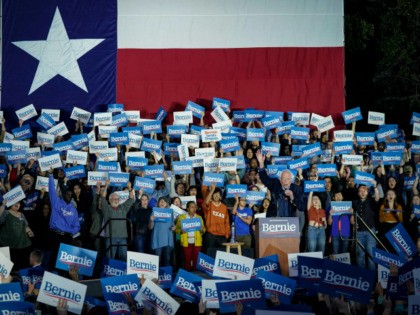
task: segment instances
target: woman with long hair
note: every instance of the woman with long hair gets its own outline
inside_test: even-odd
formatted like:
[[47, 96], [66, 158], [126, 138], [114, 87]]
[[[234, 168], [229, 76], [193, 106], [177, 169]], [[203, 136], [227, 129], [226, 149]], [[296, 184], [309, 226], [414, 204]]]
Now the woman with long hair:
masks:
[[379, 238], [388, 250], [393, 250], [392, 246], [388, 241], [385, 235], [388, 231], [395, 227], [398, 223], [403, 222], [403, 214], [402, 207], [397, 201], [397, 197], [396, 193], [393, 189], [389, 189], [386, 193], [383, 203], [380, 208], [379, 213], [379, 227], [378, 234]]

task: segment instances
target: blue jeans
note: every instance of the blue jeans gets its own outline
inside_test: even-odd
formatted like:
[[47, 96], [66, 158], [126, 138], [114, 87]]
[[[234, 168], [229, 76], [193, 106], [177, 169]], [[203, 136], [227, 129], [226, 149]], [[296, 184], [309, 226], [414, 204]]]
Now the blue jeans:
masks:
[[[363, 245], [368, 253], [373, 257], [373, 248], [376, 247], [376, 241], [372, 235], [367, 231], [357, 231], [356, 236], [357, 236], [357, 240]], [[366, 267], [366, 258], [365, 251], [359, 247], [358, 246], [357, 255], [357, 262], [358, 266], [366, 268], [373, 270], [375, 270], [375, 265], [372, 260], [373, 259], [368, 258], [368, 263]], [[375, 232], [375, 229], [372, 229], [373, 232]]]
[[146, 235], [136, 235], [134, 239], [134, 245], [136, 252], [142, 253], [146, 253], [146, 248], [147, 250], [148, 246], [146, 246], [146, 242], [147, 238]]
[[340, 236], [335, 236], [333, 237], [332, 238], [332, 246], [333, 254], [339, 254], [348, 252], [348, 246], [349, 244], [348, 237], [343, 236], [344, 239], [342, 240]]
[[172, 250], [173, 248], [169, 246], [166, 246], [162, 247], [154, 249], [154, 254], [158, 256], [159, 256], [160, 266], [164, 267], [167, 266], [171, 266], [171, 256]]
[[114, 246], [110, 247], [106, 254], [108, 258], [116, 259], [118, 255], [118, 259], [122, 261], [126, 261], [127, 259], [127, 248], [126, 243], [127, 245], [127, 239], [125, 238], [117, 238], [113, 237], [115, 238], [106, 238], [105, 241], [105, 247], [107, 250], [110, 245], [123, 245], [121, 246]]
[[326, 239], [325, 230], [323, 227], [318, 227], [308, 226], [307, 233], [307, 252], [322, 251], [323, 255], [324, 254], [325, 248], [325, 243]]

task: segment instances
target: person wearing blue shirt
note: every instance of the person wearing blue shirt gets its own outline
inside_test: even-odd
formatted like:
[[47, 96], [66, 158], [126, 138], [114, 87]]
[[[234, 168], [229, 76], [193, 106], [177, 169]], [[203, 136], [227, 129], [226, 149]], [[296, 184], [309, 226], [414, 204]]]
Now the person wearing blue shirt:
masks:
[[252, 222], [253, 212], [250, 208], [246, 207], [246, 198], [237, 196], [236, 194], [235, 199], [235, 203], [233, 207], [232, 212], [234, 222], [236, 229], [236, 242], [244, 242], [243, 248], [250, 248], [252, 244], [252, 239], [250, 231], [250, 225]]

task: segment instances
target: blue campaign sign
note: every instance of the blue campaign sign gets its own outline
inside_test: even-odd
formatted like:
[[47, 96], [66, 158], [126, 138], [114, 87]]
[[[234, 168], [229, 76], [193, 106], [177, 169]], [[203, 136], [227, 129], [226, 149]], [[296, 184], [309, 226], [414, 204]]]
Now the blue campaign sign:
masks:
[[6, 152], [7, 152], [11, 151], [13, 146], [12, 145], [11, 143], [0, 143], [0, 154], [1, 156], [5, 156]]
[[220, 313], [236, 312], [235, 307], [236, 303], [241, 302], [242, 305], [250, 307], [256, 309], [266, 309], [265, 293], [263, 285], [262, 280], [256, 279], [250, 280], [232, 281], [222, 282], [216, 283], [218, 297], [220, 308]]
[[324, 180], [312, 181], [305, 180], [304, 183], [304, 192], [324, 192], [325, 190], [325, 182]]
[[[171, 138], [181, 138], [181, 135], [184, 134], [188, 133], [188, 125], [169, 125], [165, 128], [167, 128], [167, 135]], [[191, 127], [192, 129], [192, 126]]]
[[272, 160], [275, 165], [283, 164], [287, 164], [288, 162], [293, 160], [293, 157], [289, 156], [280, 156], [276, 157], [273, 157]]
[[410, 149], [411, 153], [415, 153], [416, 154], [420, 153], [420, 141], [416, 140], [418, 141], [412, 141], [411, 143], [411, 147]]
[[171, 143], [165, 142], [164, 145], [164, 154], [167, 155], [173, 155], [178, 156], [178, 149], [177, 149], [180, 144], [178, 143]]
[[231, 152], [236, 151], [240, 149], [240, 145], [238, 137], [234, 137], [230, 139], [224, 139], [220, 141], [219, 140], [220, 149], [224, 150], [222, 151], [225, 152]]
[[420, 218], [420, 205], [413, 205], [413, 212], [416, 217], [416, 218]]
[[162, 125], [160, 120], [157, 120], [153, 121], [143, 121], [141, 124], [143, 134], [146, 135], [153, 133], [161, 133], [162, 131]]
[[17, 301], [13, 301], [9, 302], [2, 302], [1, 305], [2, 314], [17, 314], [34, 315], [38, 313], [35, 313], [34, 304], [29, 302]]
[[300, 287], [307, 288], [312, 290], [316, 290], [319, 286], [321, 280], [321, 276], [323, 272], [324, 264], [324, 259], [312, 257], [299, 256], [297, 257], [298, 265], [298, 283]]
[[142, 142], [141, 149], [142, 151], [146, 151], [151, 153], [156, 152], [160, 152], [162, 145], [162, 141], [156, 140], [151, 139], [144, 137]]
[[373, 262], [377, 264], [379, 264], [389, 269], [391, 263], [394, 264], [399, 267], [403, 266], [407, 261], [407, 259], [402, 257], [385, 251], [377, 248], [373, 248]]
[[292, 127], [296, 126], [294, 125], [296, 124], [292, 121], [285, 121], [287, 122], [282, 122], [280, 126], [278, 128], [277, 134], [279, 135], [290, 134], [291, 132]]
[[398, 128], [393, 126], [385, 125], [375, 132], [378, 142], [385, 142], [387, 137], [391, 139], [396, 138], [398, 133]]
[[247, 128], [246, 131], [247, 141], [252, 141], [254, 140], [263, 141], [265, 137], [265, 130], [262, 128]]
[[302, 156], [303, 148], [307, 145], [292, 145], [292, 153], [291, 153], [293, 157], [298, 157]]
[[239, 139], [240, 140], [245, 140], [247, 135], [246, 133], [246, 129], [237, 127], [230, 127], [229, 133], [236, 135]]
[[174, 161], [172, 165], [173, 165], [173, 172], [175, 175], [192, 174], [193, 169], [193, 165], [192, 161]]
[[412, 116], [410, 122], [410, 124], [419, 123], [420, 123], [420, 113], [414, 112], [413, 111]]
[[316, 164], [317, 172], [317, 173], [319, 177], [332, 176], [337, 176], [337, 165], [335, 164]]
[[68, 271], [70, 266], [75, 265], [79, 268], [79, 274], [90, 276], [92, 276], [95, 264], [97, 253], [98, 252], [82, 248], [61, 243], [59, 249], [56, 262], [56, 268]]
[[23, 201], [25, 206], [25, 208], [30, 206], [38, 200], [39, 196], [39, 191], [35, 191], [35, 192], [28, 195], [26, 197]]
[[120, 112], [124, 111], [124, 106], [125, 105], [116, 103], [114, 104], [108, 104], [107, 107], [107, 112]]
[[360, 107], [356, 107], [358, 108], [355, 108], [342, 112], [342, 114], [345, 124], [348, 124], [353, 122], [354, 121], [358, 121], [363, 119]]
[[0, 285], [0, 294], [1, 298], [0, 300], [2, 307], [2, 311], [3, 309], [3, 303], [7, 301], [8, 302], [15, 302], [24, 301], [23, 292], [22, 294], [22, 289], [19, 282], [14, 282], [10, 283], [4, 283]]
[[307, 145], [302, 148], [302, 157], [310, 158], [322, 154], [322, 150], [321, 146], [319, 142], [316, 143]]
[[417, 252], [417, 248], [409, 235], [401, 223], [399, 224], [386, 233], [386, 237], [397, 252], [398, 255], [405, 258], [413, 257]]
[[122, 127], [122, 131], [124, 132], [128, 132], [130, 134], [138, 135], [142, 135], [142, 131], [140, 126], [130, 126], [126, 127]]
[[226, 197], [229, 198], [235, 197], [236, 195], [243, 196], [246, 194], [247, 190], [247, 185], [241, 184], [229, 184], [227, 185], [226, 186]]
[[308, 140], [309, 134], [309, 128], [303, 127], [299, 127], [293, 126], [290, 131], [290, 135], [292, 139], [303, 140]]
[[106, 305], [105, 302], [101, 300], [95, 298], [91, 296], [86, 296], [85, 299], [85, 303], [89, 312], [93, 307], [104, 307], [105, 309]]
[[4, 164], [0, 164], [0, 178], [5, 178], [7, 176], [7, 172], [8, 170], [6, 165]]
[[181, 229], [186, 232], [191, 232], [200, 231], [202, 227], [200, 218], [186, 218], [181, 221]]
[[267, 165], [267, 173], [270, 178], [279, 178], [280, 175], [283, 170], [287, 169], [287, 165], [283, 164], [279, 164], [281, 165]]
[[215, 107], [220, 106], [225, 112], [229, 112], [230, 110], [230, 101], [228, 100], [223, 99], [215, 97], [213, 97], [212, 109], [217, 108]]
[[215, 183], [215, 185], [219, 187], [223, 187], [224, 185], [224, 174], [222, 173], [205, 172], [203, 176], [203, 185], [208, 186], [209, 186], [213, 183]]
[[257, 271], [257, 279], [263, 280], [263, 286], [265, 290], [265, 298], [269, 300], [272, 295], [277, 294], [278, 297], [281, 303], [287, 304], [291, 304], [291, 303], [296, 285], [296, 280], [277, 274], [272, 273], [264, 271]]
[[133, 186], [135, 190], [142, 190], [144, 194], [145, 193], [150, 194], [154, 192], [156, 184], [155, 179], [153, 179], [145, 177], [136, 176], [135, 178], [134, 185], [135, 186]]
[[155, 178], [162, 177], [162, 175], [164, 171], [164, 165], [160, 164], [161, 165], [148, 165], [143, 167], [144, 175], [146, 177]]
[[160, 267], [159, 270], [159, 287], [163, 289], [170, 289], [172, 285], [173, 279], [173, 268], [172, 266], [169, 266], [165, 267]]
[[81, 134], [79, 135], [72, 135], [70, 140], [72, 143], [74, 149], [77, 150], [78, 150], [89, 145], [89, 139], [87, 135], [88, 134]]
[[112, 125], [115, 126], [120, 127], [128, 125], [128, 119], [126, 114], [124, 113], [119, 114], [114, 116], [112, 116]]
[[114, 162], [98, 161], [96, 164], [97, 169], [95, 169], [99, 172], [117, 172], [119, 171], [119, 167], [118, 162]]
[[404, 142], [390, 142], [386, 143], [386, 149], [388, 152], [395, 151], [402, 152], [404, 151], [406, 147], [406, 143]]
[[414, 182], [416, 178], [416, 176], [413, 176], [409, 177], [404, 177], [404, 187], [403, 189], [407, 191], [409, 191], [413, 189]]
[[131, 314], [130, 307], [124, 294], [127, 293], [131, 296], [133, 300], [137, 294], [140, 288], [139, 280], [136, 274], [126, 275], [113, 277], [101, 278], [101, 283], [103, 295], [106, 304], [108, 309], [109, 314]]
[[28, 139], [32, 138], [32, 134], [30, 126], [27, 124], [26, 124], [21, 127], [16, 128], [12, 129], [12, 132], [15, 138], [15, 140], [21, 140]]
[[200, 119], [204, 116], [205, 112], [205, 108], [202, 106], [195, 103], [189, 100], [185, 109], [187, 111], [191, 111], [194, 117], [196, 117]]
[[373, 186], [372, 181], [376, 180], [375, 179], [374, 175], [366, 172], [359, 171], [355, 171], [354, 176], [354, 182], [357, 184], [369, 186]]
[[345, 141], [343, 142], [334, 142], [333, 145], [333, 149], [337, 155], [344, 154], [351, 154], [354, 149], [352, 141]]
[[261, 148], [262, 154], [266, 155], [266, 154], [270, 153], [272, 157], [273, 156], [279, 156], [280, 152], [280, 143], [266, 142], [261, 142]]
[[152, 215], [155, 217], [155, 222], [172, 222], [173, 218], [173, 209], [169, 208], [163, 208], [153, 207]]
[[56, 123], [55, 122], [51, 117], [51, 116], [45, 113], [42, 113], [36, 121], [42, 128], [46, 130], [51, 128], [51, 127], [55, 126]]
[[197, 285], [198, 281], [201, 285], [202, 278], [195, 274], [189, 272], [183, 269], [179, 269], [176, 277], [171, 286], [170, 293], [180, 297], [186, 300], [194, 303], [198, 303], [200, 299], [200, 293]]
[[[206, 129], [203, 127], [198, 126], [194, 125], [190, 125], [190, 134], [201, 136], [201, 131], [204, 130]], [[184, 126], [187, 128], [188, 128], [188, 126]]]
[[299, 169], [297, 168], [305, 169], [309, 167], [308, 161], [309, 160], [305, 157], [302, 158], [290, 161], [287, 164], [288, 168], [292, 170]]
[[266, 114], [266, 117], [261, 119], [262, 124], [265, 129], [272, 129], [276, 128], [280, 126], [283, 120], [282, 116], [278, 115], [279, 116], [272, 115], [274, 116], [267, 116], [267, 112]]
[[127, 269], [127, 263], [122, 261], [117, 260], [104, 257], [102, 261], [101, 278], [106, 277], [110, 277], [126, 275]]
[[157, 120], [163, 121], [167, 115], [167, 113], [163, 107], [161, 106], [157, 112], [155, 118]]
[[122, 145], [128, 145], [129, 143], [129, 137], [128, 132], [118, 132], [114, 133], [110, 133], [109, 136], [109, 141], [111, 146], [115, 147], [117, 144]]
[[65, 141], [56, 143], [53, 144], [53, 149], [60, 152], [64, 152], [68, 150], [73, 150], [73, 142], [70, 140]]
[[13, 165], [19, 163], [23, 164], [26, 163], [26, 150], [15, 150], [17, 151], [12, 151], [6, 152], [6, 159], [8, 164]]
[[382, 160], [384, 165], [400, 165], [402, 158], [403, 155], [402, 152], [382, 152]]
[[41, 151], [41, 155], [42, 157], [51, 156], [56, 154], [60, 155], [60, 152], [55, 150], [51, 150], [53, 151]]
[[260, 205], [262, 204], [262, 199], [263, 201], [266, 196], [266, 193], [262, 191], [247, 191], [246, 196], [246, 200], [247, 204]]
[[352, 202], [350, 201], [332, 201], [331, 204], [331, 210], [333, 210], [333, 212], [331, 212], [331, 215], [338, 215], [350, 213], [350, 209], [352, 208]]
[[254, 266], [251, 278], [255, 278], [257, 276], [257, 272], [262, 271], [268, 272], [271, 273], [282, 274], [280, 266], [279, 258], [277, 254], [273, 254], [275, 255], [271, 255], [255, 259]]
[[265, 111], [265, 117], [279, 117], [281, 120], [282, 122], [284, 119], [284, 112], [274, 111]]
[[356, 141], [358, 145], [373, 145], [375, 141], [375, 133], [373, 132], [356, 132], [355, 135], [356, 137]]
[[363, 268], [330, 260], [324, 260], [324, 269], [321, 278], [321, 282], [319, 286], [319, 292], [328, 294], [331, 296], [339, 297], [342, 295], [347, 299], [356, 301], [364, 304], [368, 304], [370, 300], [371, 294], [374, 288], [375, 282], [376, 271]]
[[265, 116], [265, 112], [262, 110], [246, 109], [245, 112], [245, 119], [244, 121], [246, 122], [260, 120]]
[[130, 168], [130, 170], [135, 170], [135, 171], [139, 170], [143, 170], [144, 166], [147, 166], [148, 164], [148, 159], [146, 158], [140, 157], [136, 157], [128, 156], [127, 159], [127, 166], [131, 167]]
[[129, 173], [121, 172], [109, 172], [108, 176], [109, 184], [110, 187], [126, 187], [129, 180], [130, 175]]
[[215, 259], [200, 252], [197, 259], [197, 270], [198, 270], [204, 273], [208, 276], [212, 278], [213, 278], [213, 271], [214, 267]]
[[232, 115], [233, 115], [234, 122], [244, 122], [245, 118], [245, 111], [233, 111]]

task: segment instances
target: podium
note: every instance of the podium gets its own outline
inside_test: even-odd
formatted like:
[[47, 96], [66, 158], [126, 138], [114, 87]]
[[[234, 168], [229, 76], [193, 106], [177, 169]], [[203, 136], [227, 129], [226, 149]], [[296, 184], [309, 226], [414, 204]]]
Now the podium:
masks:
[[288, 265], [288, 253], [299, 253], [300, 238], [299, 225], [299, 219], [296, 217], [284, 217], [280, 218], [272, 217], [270, 218], [259, 218], [255, 233], [256, 255], [259, 258], [270, 255], [277, 254], [279, 258], [280, 265], [282, 270], [282, 274], [288, 276], [289, 272]]

